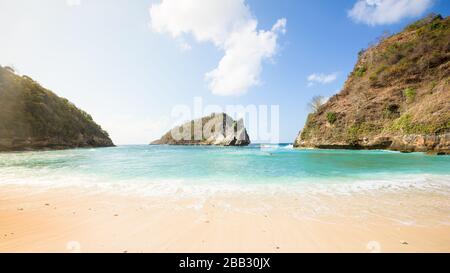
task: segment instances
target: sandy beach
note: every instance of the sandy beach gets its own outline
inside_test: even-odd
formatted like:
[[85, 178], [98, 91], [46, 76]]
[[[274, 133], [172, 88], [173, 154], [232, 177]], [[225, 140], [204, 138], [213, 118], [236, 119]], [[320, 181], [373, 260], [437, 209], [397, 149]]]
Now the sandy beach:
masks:
[[446, 196], [440, 194], [414, 192], [366, 194], [297, 196], [293, 194], [256, 194], [252, 196], [216, 195], [201, 199], [197, 197], [187, 198], [163, 198], [134, 196], [77, 188], [42, 189], [38, 187], [22, 186], [0, 186], [0, 252], [195, 252], [272, 252], [276, 253], [295, 252], [450, 252], [450, 202]]

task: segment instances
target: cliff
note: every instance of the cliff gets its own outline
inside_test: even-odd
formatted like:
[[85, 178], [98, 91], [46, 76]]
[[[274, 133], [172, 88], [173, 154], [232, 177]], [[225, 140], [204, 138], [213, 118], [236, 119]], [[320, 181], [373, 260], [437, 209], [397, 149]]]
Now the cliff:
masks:
[[18, 76], [10, 67], [0, 67], [0, 151], [10, 151], [60, 149], [87, 147], [105, 147], [114, 145], [108, 135], [100, 126], [95, 123], [90, 115], [77, 108], [67, 100], [59, 97], [52, 92], [44, 88], [27, 76]]
[[151, 143], [153, 145], [204, 145], [227, 146], [246, 146], [250, 144], [250, 140], [246, 129], [242, 120], [236, 121], [226, 114], [221, 113], [219, 114], [212, 114], [212, 115], [188, 122], [180, 126], [174, 128], [168, 132], [160, 139]]
[[383, 39], [375, 46], [360, 52], [358, 61], [340, 93], [332, 97], [314, 113], [309, 115], [306, 125], [295, 141], [295, 147], [312, 148], [361, 149], [386, 149], [407, 152], [426, 152], [449, 155], [450, 146], [450, 19], [432, 15], [411, 25], [400, 33]]

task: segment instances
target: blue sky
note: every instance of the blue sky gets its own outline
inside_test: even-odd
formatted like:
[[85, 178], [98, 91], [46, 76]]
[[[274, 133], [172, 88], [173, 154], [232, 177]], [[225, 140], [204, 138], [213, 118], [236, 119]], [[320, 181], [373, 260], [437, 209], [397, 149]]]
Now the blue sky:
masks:
[[[307, 103], [313, 96], [320, 95], [327, 97], [339, 92], [355, 63], [358, 51], [366, 47], [385, 31], [396, 32], [421, 16], [434, 11], [448, 17], [450, 6], [447, 0], [399, 0], [403, 6], [393, 8], [390, 0], [362, 0], [358, 10], [354, 9], [357, 0], [332, 0], [310, 1], [288, 0], [247, 0], [243, 9], [238, 0], [235, 7], [230, 7], [230, 11], [236, 9], [246, 14], [229, 19], [225, 16], [235, 16], [224, 12], [222, 20], [242, 20], [246, 24], [255, 19], [258, 23], [257, 28], [239, 32], [245, 38], [233, 43], [229, 32], [216, 35], [201, 32], [206, 28], [201, 22], [186, 29], [186, 21], [167, 17], [183, 15], [162, 2], [178, 0], [128, 1], [122, 0], [0, 0], [0, 65], [13, 65], [19, 73], [28, 75], [91, 114], [111, 135], [117, 144], [149, 143], [174, 124], [171, 112], [174, 106], [182, 104], [193, 106], [193, 97], [201, 97], [204, 104], [231, 105], [280, 105], [280, 137], [282, 142], [292, 142], [304, 124], [308, 111]], [[223, 56], [247, 52], [246, 38], [261, 38], [259, 30], [265, 30], [267, 35], [253, 59], [244, 58], [249, 67], [243, 67], [243, 72], [253, 76], [239, 74], [241, 62], [230, 69], [219, 69], [220, 75], [229, 73], [242, 79], [242, 86], [221, 88], [228, 76], [219, 77], [217, 86], [212, 87], [204, 75], [218, 68]], [[208, 8], [194, 9], [198, 13], [214, 14]], [[162, 8], [151, 15], [149, 10], [152, 5]], [[286, 24], [273, 27], [280, 19], [286, 19]], [[183, 27], [181, 35], [175, 35], [178, 26]], [[307, 80], [316, 78], [314, 85]], [[255, 78], [259, 83], [248, 83]], [[353, 8], [353, 16], [348, 15]], [[161, 28], [155, 29], [157, 23]]]

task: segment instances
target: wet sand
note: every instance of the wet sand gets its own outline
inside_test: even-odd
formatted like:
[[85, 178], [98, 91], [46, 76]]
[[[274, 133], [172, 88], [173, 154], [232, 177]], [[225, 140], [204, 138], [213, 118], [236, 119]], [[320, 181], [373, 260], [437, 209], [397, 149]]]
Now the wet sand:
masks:
[[446, 195], [426, 192], [414, 192], [363, 194], [301, 196], [294, 194], [217, 195], [205, 197], [147, 197], [77, 188], [44, 189], [22, 186], [0, 186], [0, 252], [195, 252], [272, 252], [276, 253], [293, 252], [450, 252], [450, 202]]

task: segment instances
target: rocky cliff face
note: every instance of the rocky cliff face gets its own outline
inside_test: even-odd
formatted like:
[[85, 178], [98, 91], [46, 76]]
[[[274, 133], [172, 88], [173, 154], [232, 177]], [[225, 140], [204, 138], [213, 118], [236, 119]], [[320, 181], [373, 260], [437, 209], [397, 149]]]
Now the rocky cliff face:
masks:
[[236, 121], [229, 116], [223, 113], [215, 114], [196, 120], [191, 121], [176, 127], [167, 133], [160, 139], [151, 143], [153, 145], [204, 145], [227, 146], [246, 146], [250, 144], [250, 140], [243, 122], [242, 120]]
[[309, 116], [306, 125], [295, 141], [295, 147], [314, 148], [373, 149], [387, 149], [408, 152], [416, 151], [443, 154], [449, 154], [450, 148], [450, 19], [437, 16], [430, 16], [407, 27], [403, 32], [386, 38], [374, 46], [360, 53], [358, 61], [341, 92], [334, 96], [314, 113]]
[[90, 115], [77, 108], [67, 100], [59, 97], [50, 91], [44, 88], [27, 76], [16, 75], [12, 69], [0, 66], [0, 151], [11, 151], [72, 148], [85, 147], [102, 147], [113, 146], [113, 143], [106, 132], [102, 130], [100, 126], [95, 123]]

